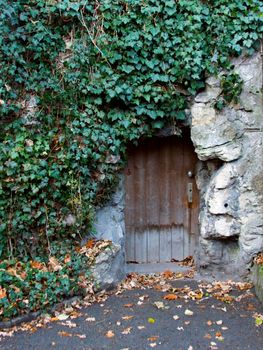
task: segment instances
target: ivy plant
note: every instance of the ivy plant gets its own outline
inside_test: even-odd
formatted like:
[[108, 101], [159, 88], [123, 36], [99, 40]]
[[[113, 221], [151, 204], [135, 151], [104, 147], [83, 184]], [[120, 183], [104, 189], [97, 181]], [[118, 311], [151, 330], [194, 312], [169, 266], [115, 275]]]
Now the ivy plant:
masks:
[[113, 1], [109, 0], [72, 1], [66, 0], [0, 0], [0, 74], [0, 257], [46, 255], [52, 252], [59, 241], [72, 242], [92, 231], [92, 220], [95, 208], [106, 200], [114, 185], [117, 173], [123, 167], [127, 144], [151, 135], [158, 129], [169, 123], [177, 123], [185, 118], [185, 111], [192, 97], [205, 86], [205, 80], [208, 75], [216, 75], [223, 69], [225, 73], [222, 83], [224, 103], [236, 102], [240, 89], [239, 78], [232, 73], [231, 58], [242, 53], [250, 55], [258, 48], [263, 30], [263, 6], [261, 0], [144, 0]]

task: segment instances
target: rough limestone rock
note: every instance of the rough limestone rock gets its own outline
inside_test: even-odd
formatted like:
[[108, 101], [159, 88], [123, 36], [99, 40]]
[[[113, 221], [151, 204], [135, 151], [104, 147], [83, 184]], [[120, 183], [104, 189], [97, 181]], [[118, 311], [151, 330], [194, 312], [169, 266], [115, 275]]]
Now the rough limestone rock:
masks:
[[125, 276], [124, 270], [125, 262], [124, 252], [121, 246], [117, 244], [112, 244], [112, 246], [106, 249], [97, 256], [93, 267], [91, 270], [92, 275], [95, 281], [95, 289], [98, 290], [110, 289], [117, 285]]
[[97, 285], [97, 289], [99, 290], [112, 288], [125, 277], [125, 259], [124, 236], [125, 227], [124, 214], [124, 178], [121, 174], [117, 188], [111, 199], [105, 207], [98, 209], [94, 226], [96, 234], [96, 238], [108, 240], [112, 241], [112, 247], [101, 253], [96, 259], [92, 273]]
[[[263, 134], [262, 65], [262, 57], [259, 52], [250, 57], [241, 57], [233, 61], [236, 72], [240, 75], [244, 82], [239, 104], [225, 108], [220, 112], [215, 110], [214, 105], [215, 98], [220, 94], [220, 84], [218, 78], [210, 77], [207, 81], [207, 87], [204, 93], [197, 95], [191, 109], [192, 117], [191, 136], [197, 154], [200, 160], [205, 161], [197, 168], [197, 185], [200, 190], [201, 198], [199, 254], [199, 265], [212, 270], [216, 268], [229, 273], [245, 275], [249, 270], [253, 257], [259, 252], [263, 250]], [[214, 159], [218, 159], [217, 164]], [[213, 163], [218, 165], [213, 167]]]
[[224, 161], [232, 161], [239, 158], [241, 156], [242, 150], [241, 138], [243, 131], [240, 127], [240, 122], [238, 121], [232, 120], [233, 115], [228, 109], [218, 114], [212, 105], [203, 103], [195, 103], [192, 107], [191, 111], [192, 113], [192, 123], [191, 130], [192, 140], [200, 160], [205, 160], [218, 158]]
[[125, 226], [124, 215], [124, 177], [120, 175], [120, 180], [116, 191], [113, 195], [111, 200], [106, 206], [102, 208], [97, 211], [96, 216], [94, 227], [96, 233], [96, 237], [99, 239], [111, 240], [114, 243], [119, 244], [123, 247], [124, 239]]

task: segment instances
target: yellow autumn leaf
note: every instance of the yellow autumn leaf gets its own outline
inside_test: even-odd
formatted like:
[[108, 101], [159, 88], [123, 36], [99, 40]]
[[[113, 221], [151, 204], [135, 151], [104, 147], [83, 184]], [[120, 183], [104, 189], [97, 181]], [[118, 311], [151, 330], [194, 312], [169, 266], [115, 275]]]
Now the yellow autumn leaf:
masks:
[[155, 319], [150, 317], [148, 318], [148, 322], [152, 324], [155, 323]]

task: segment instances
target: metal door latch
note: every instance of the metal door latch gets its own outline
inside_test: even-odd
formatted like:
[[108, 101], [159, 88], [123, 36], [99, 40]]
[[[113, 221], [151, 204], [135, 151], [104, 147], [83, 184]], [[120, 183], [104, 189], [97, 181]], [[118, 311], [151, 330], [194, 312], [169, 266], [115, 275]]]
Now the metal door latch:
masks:
[[192, 203], [193, 201], [193, 185], [192, 183], [188, 183], [187, 190], [188, 203]]

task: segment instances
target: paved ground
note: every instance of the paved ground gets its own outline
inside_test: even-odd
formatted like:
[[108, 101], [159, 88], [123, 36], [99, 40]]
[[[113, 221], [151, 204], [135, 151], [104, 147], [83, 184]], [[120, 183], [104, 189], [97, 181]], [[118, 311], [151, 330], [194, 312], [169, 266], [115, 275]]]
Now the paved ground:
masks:
[[198, 287], [197, 282], [192, 280], [180, 280], [171, 282], [173, 288], [168, 291], [156, 290], [159, 288], [142, 290], [138, 289], [126, 291], [119, 295], [113, 295], [101, 304], [94, 304], [87, 308], [80, 310], [81, 314], [78, 318], [48, 323], [45, 328], [35, 329], [16, 333], [11, 337], [3, 337], [0, 343], [0, 350], [44, 350], [48, 349], [71, 350], [100, 350], [104, 349], [121, 350], [139, 350], [148, 349], [177, 350], [214, 350], [221, 349], [225, 350], [246, 349], [263, 350], [263, 325], [257, 327], [253, 316], [257, 313], [263, 313], [263, 308], [256, 298], [247, 291], [233, 291], [232, 295], [241, 297], [229, 303], [218, 300], [206, 291], [202, 300], [188, 300], [182, 296], [188, 294], [184, 292], [175, 300], [168, 300], [163, 298], [170, 293], [174, 295], [178, 290], [187, 291], [186, 285], [195, 291]]
[[171, 262], [169, 263], [130, 263], [126, 264], [126, 272], [129, 273], [135, 272], [140, 274], [159, 273], [168, 270], [174, 272], [184, 272], [188, 270], [188, 267], [182, 266], [180, 266], [176, 263]]

